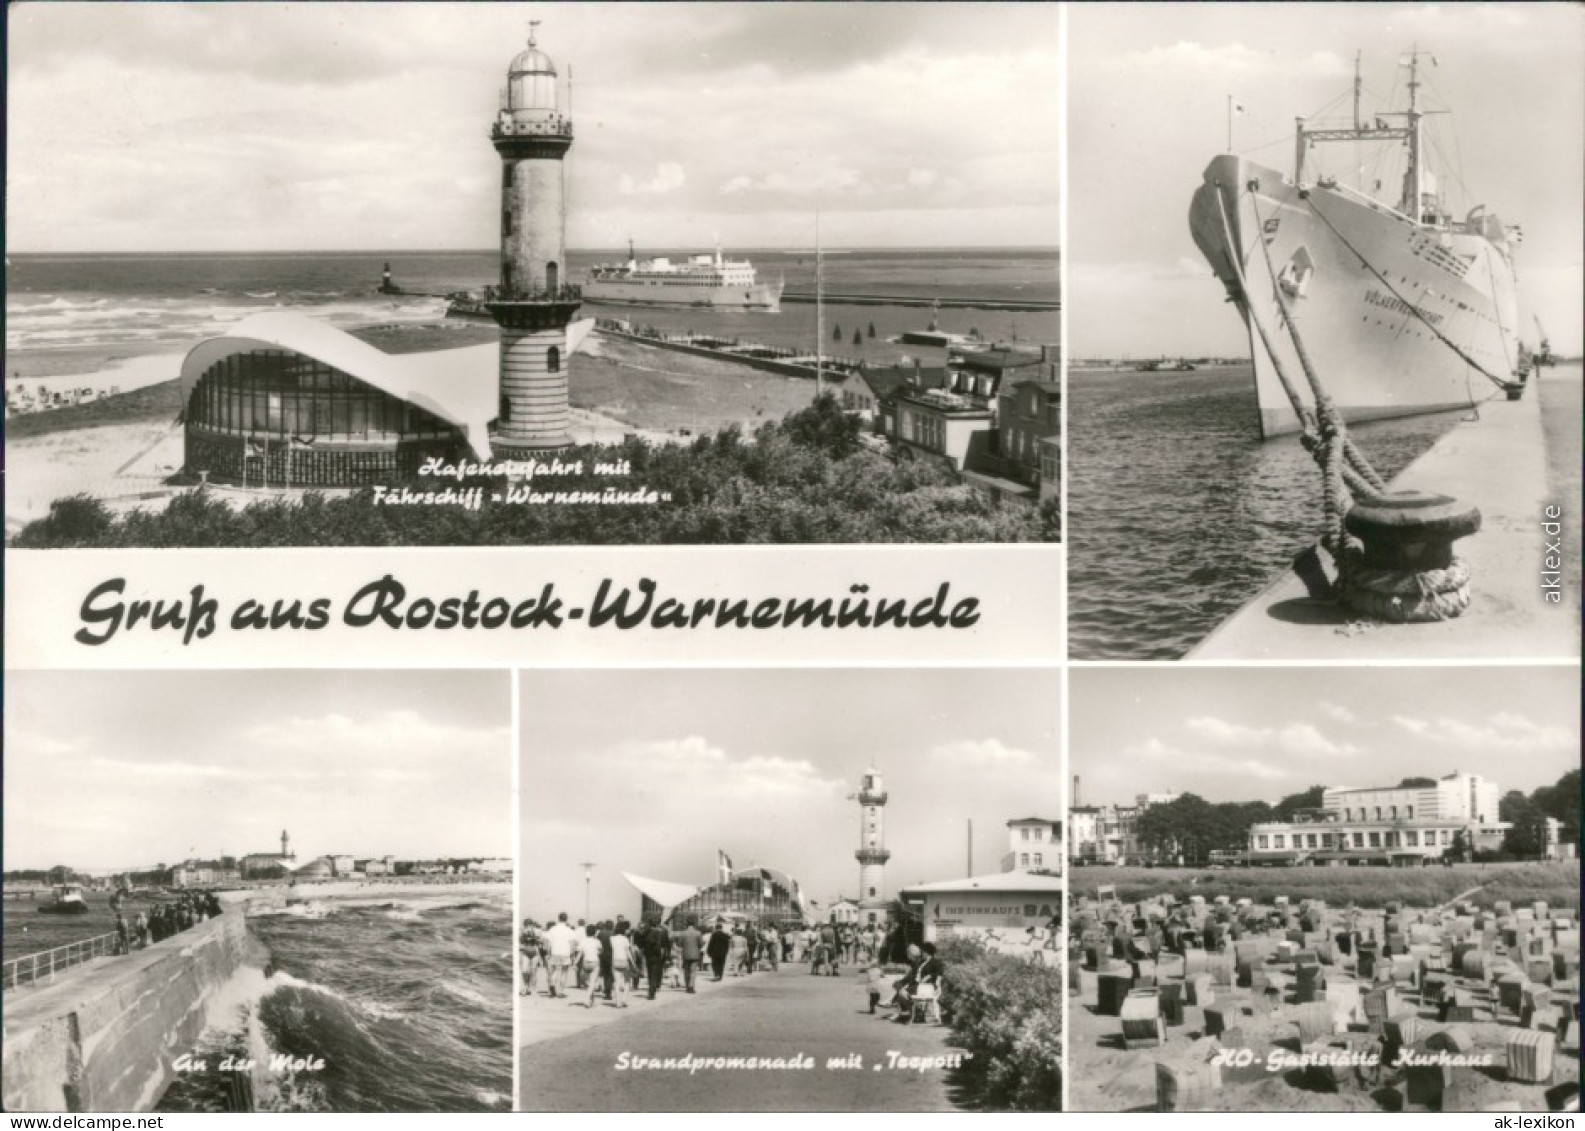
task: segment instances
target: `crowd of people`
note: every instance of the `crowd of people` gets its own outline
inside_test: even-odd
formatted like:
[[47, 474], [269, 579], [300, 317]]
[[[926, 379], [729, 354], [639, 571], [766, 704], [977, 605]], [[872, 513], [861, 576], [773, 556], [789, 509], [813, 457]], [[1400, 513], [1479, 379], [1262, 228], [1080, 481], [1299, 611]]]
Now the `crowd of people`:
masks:
[[115, 916], [116, 954], [129, 954], [132, 950], [145, 948], [221, 914], [224, 907], [212, 891], [183, 891], [170, 901], [162, 901], [133, 915], [125, 906], [127, 895], [118, 889], [111, 897], [110, 907]]
[[[896, 1006], [899, 1021], [911, 1020], [915, 998], [937, 993], [942, 969], [934, 944], [905, 945], [901, 925], [795, 924], [779, 930], [773, 923], [728, 923], [722, 918], [703, 929], [696, 914], [688, 917], [681, 929], [673, 930], [654, 917], [635, 926], [624, 916], [600, 922], [571, 921], [565, 912], [546, 925], [524, 918], [519, 938], [521, 995], [571, 999], [576, 995], [591, 1010], [602, 1000], [618, 1008], [627, 1008], [629, 994], [646, 991], [651, 1001], [664, 986], [695, 994], [701, 976], [716, 982], [791, 965], [807, 965], [811, 976], [839, 976], [844, 966], [862, 974], [872, 1013], [882, 1006]], [[885, 969], [888, 954], [905, 953], [907, 971], [888, 985]]]

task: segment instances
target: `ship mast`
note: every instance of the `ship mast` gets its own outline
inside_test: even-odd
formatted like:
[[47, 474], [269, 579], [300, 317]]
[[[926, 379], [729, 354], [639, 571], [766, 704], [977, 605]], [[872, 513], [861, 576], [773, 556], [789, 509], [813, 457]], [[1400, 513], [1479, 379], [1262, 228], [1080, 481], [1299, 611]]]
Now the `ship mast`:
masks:
[[816, 251], [816, 313], [817, 317], [816, 338], [816, 363], [815, 367], [816, 399], [821, 396], [823, 383], [823, 353], [824, 331], [823, 306], [823, 257], [820, 228], [820, 213], [817, 208], [815, 219]]
[[1411, 51], [1410, 61], [1408, 125], [1409, 173], [1408, 187], [1410, 195], [1407, 204], [1403, 211], [1418, 224], [1422, 219], [1422, 161], [1421, 116], [1418, 106], [1418, 53], [1417, 47]]

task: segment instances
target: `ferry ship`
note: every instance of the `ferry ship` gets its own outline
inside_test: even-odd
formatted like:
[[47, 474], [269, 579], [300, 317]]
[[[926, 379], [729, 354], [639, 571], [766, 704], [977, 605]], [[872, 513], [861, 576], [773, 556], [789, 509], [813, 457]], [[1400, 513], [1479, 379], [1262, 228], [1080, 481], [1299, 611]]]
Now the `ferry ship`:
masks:
[[90, 909], [85, 899], [81, 885], [75, 884], [55, 885], [52, 890], [52, 898], [50, 902], [40, 906], [39, 912], [49, 914], [86, 914]]
[[[1302, 429], [1277, 373], [1278, 361], [1306, 406], [1314, 402], [1300, 362], [1296, 337], [1343, 419], [1354, 421], [1414, 415], [1465, 407], [1492, 395], [1494, 388], [1517, 396], [1530, 364], [1520, 340], [1513, 253], [1522, 233], [1479, 205], [1459, 219], [1450, 213], [1435, 173], [1426, 167], [1418, 68], [1422, 52], [1409, 54], [1408, 109], [1361, 118], [1357, 73], [1353, 122], [1340, 124], [1298, 122], [1295, 166], [1291, 176], [1228, 153], [1213, 158], [1191, 203], [1191, 235], [1227, 291], [1249, 334], [1262, 432], [1267, 438]], [[1327, 176], [1307, 177], [1306, 160], [1315, 145], [1338, 142], [1391, 144], [1406, 151], [1401, 195], [1390, 204]], [[1278, 289], [1292, 314], [1292, 330], [1285, 324]]]
[[676, 263], [664, 256], [638, 261], [630, 248], [629, 260], [620, 264], [603, 264], [593, 267], [581, 293], [585, 301], [593, 303], [696, 307], [724, 310], [779, 312], [783, 283], [757, 283], [755, 269], [748, 260], [729, 260], [720, 253], [695, 255]]

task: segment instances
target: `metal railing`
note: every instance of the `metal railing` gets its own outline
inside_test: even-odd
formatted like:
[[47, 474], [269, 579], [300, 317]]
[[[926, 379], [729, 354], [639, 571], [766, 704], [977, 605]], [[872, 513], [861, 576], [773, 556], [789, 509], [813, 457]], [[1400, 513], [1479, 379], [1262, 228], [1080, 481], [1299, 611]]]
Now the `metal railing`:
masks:
[[509, 288], [491, 285], [483, 288], [481, 302], [485, 303], [498, 302], [581, 302], [581, 287], [574, 285], [564, 285], [552, 288], [543, 286], [515, 287]]
[[56, 973], [97, 957], [114, 955], [118, 945], [118, 934], [111, 932], [4, 962], [3, 989], [9, 991], [24, 985], [35, 985], [42, 979], [52, 980]]

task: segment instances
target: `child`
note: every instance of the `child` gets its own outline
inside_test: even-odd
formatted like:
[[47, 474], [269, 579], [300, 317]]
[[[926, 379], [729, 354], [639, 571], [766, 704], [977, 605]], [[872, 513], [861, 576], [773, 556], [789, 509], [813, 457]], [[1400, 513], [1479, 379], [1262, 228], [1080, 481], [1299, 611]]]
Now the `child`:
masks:
[[878, 963], [869, 967], [866, 976], [866, 986], [869, 1004], [869, 1014], [875, 1014], [883, 996], [885, 983], [885, 977], [882, 968]]

